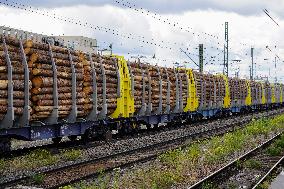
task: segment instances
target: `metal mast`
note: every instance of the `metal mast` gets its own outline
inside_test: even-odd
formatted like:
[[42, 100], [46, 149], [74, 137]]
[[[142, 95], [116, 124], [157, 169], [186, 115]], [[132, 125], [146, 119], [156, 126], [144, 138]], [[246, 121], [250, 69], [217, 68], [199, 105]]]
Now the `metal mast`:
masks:
[[252, 62], [251, 67], [251, 71], [250, 80], [253, 80], [254, 78], [254, 48], [251, 48], [251, 58]]
[[228, 53], [229, 48], [229, 44], [228, 29], [228, 22], [225, 22], [225, 38], [224, 53], [224, 67], [223, 74], [227, 76], [229, 75], [229, 67], [228, 69], [229, 63], [229, 56], [228, 58], [229, 52]]
[[199, 44], [199, 72], [202, 73], [203, 71], [203, 52], [204, 52], [203, 48], [203, 44]]

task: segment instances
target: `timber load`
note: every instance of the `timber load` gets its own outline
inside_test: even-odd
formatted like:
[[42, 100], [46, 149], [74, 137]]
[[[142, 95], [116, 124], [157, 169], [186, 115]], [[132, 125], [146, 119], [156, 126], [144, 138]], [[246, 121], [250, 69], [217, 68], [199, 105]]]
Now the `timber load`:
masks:
[[[117, 96], [118, 90], [118, 85], [117, 64], [117, 59], [115, 58], [109, 57], [105, 57], [103, 58], [98, 55], [93, 54], [92, 59], [95, 65], [97, 86], [98, 102], [98, 110], [101, 111], [103, 110], [103, 101], [104, 97], [103, 80], [105, 76], [105, 82], [106, 80], [105, 87], [106, 89], [105, 94], [107, 109], [107, 115], [111, 115], [115, 110], [117, 106], [116, 101], [117, 103], [118, 94]], [[84, 90], [90, 92], [91, 87], [90, 90]]]
[[169, 77], [170, 85], [170, 110], [173, 111], [174, 111], [176, 103], [178, 97], [177, 95], [179, 90], [178, 87], [177, 83], [178, 79], [177, 77], [176, 70], [173, 68], [168, 68], [167, 71]]
[[[242, 79], [230, 78], [220, 75], [205, 74], [184, 68], [170, 68], [138, 62], [126, 62], [121, 56], [103, 56], [93, 53], [88, 54], [83, 52], [30, 40], [23, 41], [9, 36], [1, 36], [0, 41], [0, 122], [11, 109], [8, 102], [8, 97], [13, 96], [13, 107], [15, 118], [27, 114], [27, 100], [30, 112], [29, 121], [37, 121], [49, 123], [51, 117], [56, 117], [55, 123], [68, 122], [76, 123], [77, 119], [91, 121], [108, 118], [112, 119], [163, 114], [179, 113], [187, 111], [228, 108], [231, 99], [234, 106], [250, 102], [249, 91], [254, 103], [261, 104], [264, 91], [268, 102], [275, 101], [280, 101], [282, 86], [272, 86], [268, 83], [249, 82]], [[8, 91], [12, 81], [13, 95]], [[11, 67], [12, 75], [7, 74]], [[189, 109], [193, 104], [195, 109]], [[276, 98], [271, 99], [276, 93]], [[11, 83], [8, 77], [12, 78]]]
[[[142, 107], [143, 100], [143, 79], [144, 81], [144, 82], [148, 82], [148, 80], [147, 73], [142, 68], [143, 66], [139, 63], [141, 62], [135, 63], [137, 62], [134, 62], [130, 64], [130, 65], [134, 79], [134, 107], [137, 114]], [[147, 100], [148, 103], [148, 99], [144, 99], [145, 102]], [[150, 97], [147, 95], [148, 96], [144, 97], [145, 98]], [[146, 90], [146, 86], [145, 88], [144, 90]], [[145, 94], [146, 92], [146, 91], [144, 92]], [[148, 95], [148, 90], [147, 93]]]
[[[64, 119], [69, 115], [72, 108], [72, 69], [71, 65], [74, 64], [76, 75], [76, 102], [78, 114], [78, 118], [84, 115], [84, 109], [83, 80], [83, 63], [79, 59], [79, 54], [74, 51], [69, 52], [66, 48], [50, 46], [47, 44], [37, 43], [29, 40], [24, 43], [25, 53], [27, 57], [30, 73], [30, 78], [32, 82], [32, 93], [31, 98], [33, 106], [34, 112], [32, 116], [32, 120], [36, 120], [43, 119], [49, 117], [52, 112], [54, 104], [54, 98], [53, 94], [54, 88], [54, 80], [55, 68], [57, 75], [58, 101], [58, 114], [59, 118]], [[54, 61], [55, 66], [54, 68], [51, 61]]]
[[[0, 121], [6, 115], [8, 107], [8, 74], [7, 57], [9, 56], [12, 68], [13, 102], [15, 116], [20, 116], [23, 114], [24, 100], [25, 79], [24, 75], [25, 71], [23, 61], [23, 55], [25, 55], [29, 71], [29, 77], [30, 111], [30, 121], [41, 121], [50, 117], [57, 104], [58, 113], [58, 119], [66, 119], [70, 114], [73, 108], [76, 107], [76, 118], [86, 118], [92, 111], [95, 107], [98, 112], [102, 111], [106, 105], [106, 116], [110, 116], [114, 112], [117, 107], [116, 103], [118, 96], [118, 80], [117, 59], [112, 57], [100, 56], [96, 54], [89, 55], [82, 52], [67, 49], [67, 48], [55, 46], [30, 40], [23, 42], [23, 50], [21, 51], [19, 39], [5, 35], [5, 45], [3, 36], [0, 39]], [[96, 97], [97, 99], [93, 99], [94, 89], [97, 91]], [[75, 94], [75, 103], [72, 99], [73, 94]], [[53, 94], [56, 89], [57, 91], [56, 95]], [[94, 102], [96, 100], [96, 108]], [[8, 53], [6, 54], [6, 47]]]
[[[7, 48], [8, 53], [9, 51], [9, 58], [11, 63], [12, 69], [12, 73], [13, 95], [13, 100], [14, 112], [16, 117], [20, 117], [23, 113], [24, 105], [24, 87], [25, 89], [24, 80], [24, 71], [25, 73], [23, 62], [22, 64], [23, 58], [22, 56], [21, 56], [19, 40], [15, 38], [6, 38], [5, 43], [6, 41], [6, 47], [5, 46], [3, 40], [3, 38], [0, 38], [0, 117], [2, 120], [7, 112], [8, 106], [8, 65], [5, 50]], [[30, 86], [31, 88], [31, 83]]]

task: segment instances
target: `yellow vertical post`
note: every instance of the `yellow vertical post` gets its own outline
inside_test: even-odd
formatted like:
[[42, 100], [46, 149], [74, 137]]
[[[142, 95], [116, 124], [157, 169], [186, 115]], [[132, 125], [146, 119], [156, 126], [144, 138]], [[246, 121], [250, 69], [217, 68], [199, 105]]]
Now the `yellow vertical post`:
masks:
[[245, 101], [245, 105], [247, 106], [251, 106], [252, 102], [251, 94], [251, 90], [250, 81], [248, 80], [246, 80], [247, 94]]
[[264, 83], [261, 83], [262, 93], [262, 104], [264, 105], [266, 102], [265, 92]]
[[117, 58], [118, 62], [117, 61], [118, 70], [120, 77], [120, 97], [118, 97], [117, 102], [117, 107], [113, 114], [110, 116], [113, 118], [118, 118], [123, 117], [125, 118], [133, 116], [134, 112], [134, 98], [132, 94], [131, 87], [132, 86], [130, 74], [127, 63], [123, 56], [119, 56], [115, 55], [113, 57]]
[[223, 108], [229, 108], [231, 105], [230, 95], [230, 91], [228, 77], [224, 75], [221, 75], [221, 76], [223, 79], [225, 83], [225, 96], [223, 102], [224, 100], [223, 104]]
[[186, 107], [184, 108], [184, 112], [188, 112], [188, 111], [192, 112], [196, 111], [199, 105], [198, 101], [197, 92], [196, 86], [195, 83], [194, 75], [192, 69], [187, 69], [187, 73], [188, 81], [188, 94]]
[[271, 103], [276, 103], [275, 89], [275, 85], [272, 84], [270, 85], [271, 89]]
[[280, 103], [283, 103], [283, 85], [281, 84], [279, 85], [280, 95]]

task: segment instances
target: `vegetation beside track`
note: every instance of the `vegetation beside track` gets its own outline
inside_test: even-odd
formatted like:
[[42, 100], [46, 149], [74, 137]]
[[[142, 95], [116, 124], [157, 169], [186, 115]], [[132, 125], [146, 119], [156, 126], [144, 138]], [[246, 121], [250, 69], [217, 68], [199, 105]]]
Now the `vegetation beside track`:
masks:
[[[156, 189], [161, 188], [169, 188], [174, 185], [181, 186], [189, 185], [193, 184], [203, 177], [204, 177], [210, 174], [246, 152], [256, 147], [277, 133], [284, 131], [284, 114], [270, 119], [264, 119], [254, 120], [243, 129], [241, 129], [219, 136], [213, 137], [209, 139], [196, 142], [183, 149], [177, 149], [171, 150], [166, 153], [160, 155], [156, 161], [139, 166], [133, 169], [127, 170], [122, 173], [116, 171], [112, 176], [102, 174], [96, 181], [89, 183], [80, 183], [73, 186], [62, 187], [65, 189], [76, 188], [90, 188], [94, 189], [99, 188], [152, 188]], [[245, 166], [258, 166], [257, 162], [247, 162]], [[271, 152], [266, 153], [276, 153], [275, 149], [271, 149]], [[282, 145], [280, 141], [278, 145]]]
[[43, 149], [37, 149], [28, 154], [27, 155], [13, 158], [5, 159], [0, 159], [0, 174], [8, 170], [11, 171], [32, 170], [38, 168], [38, 167], [49, 166], [57, 164], [58, 162], [71, 161], [75, 160], [81, 157], [81, 150], [77, 150], [73, 149], [69, 150], [60, 150], [59, 153], [54, 154], [51, 152], [47, 150]]

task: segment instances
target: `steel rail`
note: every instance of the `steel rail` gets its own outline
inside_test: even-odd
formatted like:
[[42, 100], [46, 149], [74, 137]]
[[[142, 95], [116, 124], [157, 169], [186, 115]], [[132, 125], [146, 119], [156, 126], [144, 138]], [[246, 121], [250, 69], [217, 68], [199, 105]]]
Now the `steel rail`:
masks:
[[252, 189], [257, 189], [258, 185], [259, 187], [261, 183], [263, 183], [264, 179], [265, 181], [266, 179], [278, 166], [284, 162], [284, 156], [282, 156], [281, 159], [278, 160], [271, 168], [258, 182], [254, 185]]
[[[217, 126], [203, 131], [198, 131], [194, 133], [188, 134], [188, 135], [165, 141], [160, 142], [152, 145], [145, 146], [127, 151], [114, 154], [107, 156], [102, 157], [89, 160], [76, 163], [75, 164], [67, 165], [53, 169], [41, 172], [41, 174], [47, 175], [50, 174], [70, 169], [75, 169], [79, 167], [79, 166], [86, 165], [95, 164], [102, 161], [106, 161], [108, 159], [112, 159], [116, 158], [120, 156], [125, 156], [131, 154], [137, 153], [140, 151], [146, 151], [146, 150], [155, 148], [156, 149], [161, 148], [161, 146], [177, 142], [182, 142], [190, 139], [194, 140], [198, 138], [199, 139], [204, 138], [204, 139], [216, 135], [210, 135], [211, 131], [213, 133], [217, 131], [221, 131], [223, 132], [217, 134], [223, 134], [229, 130], [231, 129], [244, 127], [251, 120], [246, 120], [248, 121], [242, 121], [233, 123], [229, 125], [225, 124], [221, 126]], [[24, 177], [17, 179], [12, 180], [2, 183], [0, 183], [1, 186], [9, 187], [10, 186], [15, 186], [15, 184], [23, 183], [24, 182], [30, 179], [30, 176], [24, 176]], [[96, 172], [95, 173], [69, 181], [68, 182], [57, 185], [50, 188], [57, 188], [64, 185], [76, 182], [82, 179], [85, 179], [89, 177], [92, 177], [99, 174], [100, 173]], [[146, 161], [150, 159], [152, 159], [158, 156], [158, 154], [154, 154], [154, 155], [146, 157], [146, 158], [138, 160], [134, 162], [129, 162], [122, 165], [117, 166], [119, 167], [126, 167], [133, 164], [140, 162]], [[105, 170], [106, 171], [110, 171], [117, 167], [112, 167]]]
[[275, 136], [271, 138], [266, 141], [248, 152], [232, 161], [226, 165], [219, 169], [213, 173], [204, 178], [193, 185], [192, 185], [186, 189], [195, 189], [202, 188], [202, 185], [215, 178], [217, 179], [219, 175], [228, 170], [236, 165], [236, 163], [242, 160], [248, 159], [250, 157], [257, 151], [264, 148], [265, 147], [269, 145], [273, 142], [283, 134], [283, 132], [276, 134]]
[[[97, 142], [90, 142], [89, 144], [85, 144], [85, 146], [83, 140], [79, 140], [75, 141], [65, 141], [58, 144], [49, 143], [47, 144], [39, 145], [30, 147], [20, 148], [1, 154], [0, 153], [0, 158], [9, 158], [22, 156], [27, 154], [35, 150], [40, 149], [44, 149], [53, 151], [57, 151], [51, 149], [60, 149], [73, 148], [77, 149], [78, 148], [82, 148], [84, 145], [86, 149], [87, 148], [98, 145], [97, 144]], [[133, 136], [129, 135], [127, 139], [137, 138], [138, 137], [151, 136], [155, 134], [157, 134], [157, 132], [164, 132], [162, 131], [158, 131], [152, 132], [154, 131], [150, 130], [147, 132], [143, 132], [143, 131], [137, 136]], [[214, 120], [203, 120], [190, 124], [183, 124], [179, 127], [190, 127], [208, 123], [210, 122], [214, 122]], [[166, 127], [162, 129], [167, 129], [171, 131], [180, 129], [181, 128], [171, 127]], [[262, 112], [255, 113], [251, 113], [248, 115], [257, 115], [265, 112], [263, 110]], [[229, 117], [229, 119], [238, 116], [242, 117], [247, 115], [235, 115], [237, 116], [233, 116]], [[123, 139], [115, 139], [115, 141], [125, 140], [125, 138], [121, 138]], [[267, 113], [272, 112], [277, 110], [272, 110]], [[219, 118], [225, 120], [228, 118]], [[272, 114], [272, 116], [274, 115], [276, 114]]]

